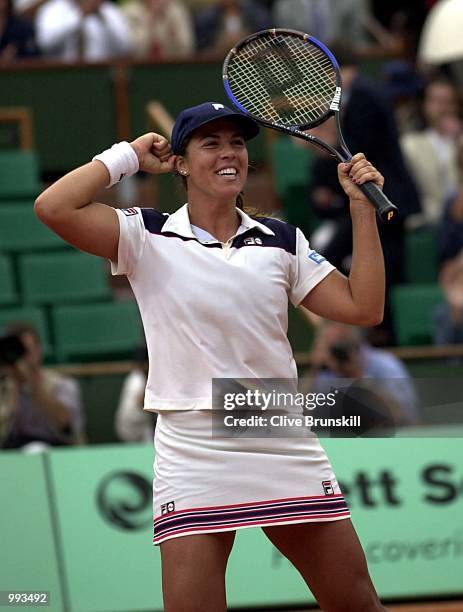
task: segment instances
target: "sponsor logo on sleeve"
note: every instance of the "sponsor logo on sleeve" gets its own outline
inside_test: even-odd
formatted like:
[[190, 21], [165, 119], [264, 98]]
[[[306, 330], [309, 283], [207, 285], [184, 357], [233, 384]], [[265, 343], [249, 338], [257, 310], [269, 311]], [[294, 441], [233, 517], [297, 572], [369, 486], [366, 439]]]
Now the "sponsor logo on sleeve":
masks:
[[133, 207], [131, 208], [121, 209], [123, 213], [127, 216], [130, 216], [138, 214], [138, 211], [134, 208]]
[[325, 261], [327, 260], [324, 256], [313, 250], [311, 250], [310, 252], [309, 250], [308, 258], [315, 262], [316, 264], [320, 264]]

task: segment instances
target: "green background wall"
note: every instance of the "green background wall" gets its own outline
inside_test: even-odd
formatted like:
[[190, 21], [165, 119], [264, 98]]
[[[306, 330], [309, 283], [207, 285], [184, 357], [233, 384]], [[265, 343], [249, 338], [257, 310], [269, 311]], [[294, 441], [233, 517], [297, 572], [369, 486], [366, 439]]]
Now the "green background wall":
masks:
[[[117, 139], [116, 118], [116, 66], [104, 65], [69, 66], [65, 65], [38, 68], [33, 70], [0, 70], [0, 107], [17, 105], [30, 107], [33, 113], [35, 139], [42, 170], [48, 173], [61, 173], [86, 162], [100, 150], [109, 146]], [[130, 133], [125, 137], [133, 138], [147, 131], [146, 103], [154, 99], [159, 100], [173, 116], [183, 108], [208, 100], [226, 101], [221, 76], [221, 63], [206, 63], [125, 65], [127, 81], [126, 101]], [[250, 159], [260, 159], [263, 155], [263, 142], [261, 138], [250, 147]]]

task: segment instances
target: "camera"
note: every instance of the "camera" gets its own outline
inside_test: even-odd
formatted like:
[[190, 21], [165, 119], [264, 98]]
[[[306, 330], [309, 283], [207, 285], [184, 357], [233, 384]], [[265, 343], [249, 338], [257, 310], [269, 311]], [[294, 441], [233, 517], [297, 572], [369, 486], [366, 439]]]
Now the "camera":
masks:
[[340, 364], [345, 364], [350, 361], [353, 353], [359, 350], [359, 344], [350, 340], [346, 341], [334, 343], [329, 346], [329, 351], [332, 357]]
[[26, 351], [21, 339], [15, 335], [7, 335], [0, 337], [0, 366], [12, 366], [23, 357]]

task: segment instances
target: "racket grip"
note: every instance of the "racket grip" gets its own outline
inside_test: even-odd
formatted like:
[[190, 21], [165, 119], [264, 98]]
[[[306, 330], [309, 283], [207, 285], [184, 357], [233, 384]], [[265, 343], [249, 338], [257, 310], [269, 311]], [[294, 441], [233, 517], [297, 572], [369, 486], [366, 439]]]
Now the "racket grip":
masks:
[[398, 215], [398, 208], [393, 204], [390, 201], [380, 188], [374, 182], [370, 181], [358, 186], [359, 188], [374, 206], [381, 221], [385, 222], [389, 222]]

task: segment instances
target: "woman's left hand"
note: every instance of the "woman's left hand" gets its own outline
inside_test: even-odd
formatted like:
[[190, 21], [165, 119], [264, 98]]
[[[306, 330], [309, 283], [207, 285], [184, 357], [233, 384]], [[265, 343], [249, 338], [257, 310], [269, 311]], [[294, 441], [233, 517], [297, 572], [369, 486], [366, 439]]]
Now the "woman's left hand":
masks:
[[341, 185], [351, 202], [355, 201], [361, 203], [371, 205], [368, 199], [357, 186], [369, 181], [374, 182], [381, 190], [384, 184], [384, 178], [372, 164], [368, 161], [363, 153], [358, 153], [352, 157], [351, 162], [338, 164], [338, 177]]

